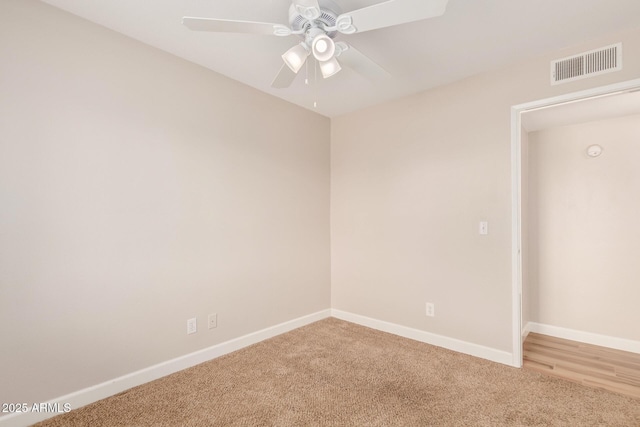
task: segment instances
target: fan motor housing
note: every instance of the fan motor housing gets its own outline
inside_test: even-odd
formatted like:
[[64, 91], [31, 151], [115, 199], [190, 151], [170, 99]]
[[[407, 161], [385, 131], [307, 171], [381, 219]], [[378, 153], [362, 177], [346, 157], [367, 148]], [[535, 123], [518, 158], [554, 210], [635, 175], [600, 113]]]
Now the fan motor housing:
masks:
[[[335, 26], [337, 17], [339, 16], [341, 12], [339, 6], [330, 0], [319, 0], [319, 2], [321, 12], [320, 16], [311, 22], [297, 11], [294, 4], [292, 4], [289, 11], [289, 18], [290, 28], [294, 31], [303, 31], [302, 38], [304, 38], [307, 31], [311, 28], [316, 26], [322, 29]], [[337, 34], [337, 31], [326, 32], [325, 32], [330, 38], [334, 38]]]

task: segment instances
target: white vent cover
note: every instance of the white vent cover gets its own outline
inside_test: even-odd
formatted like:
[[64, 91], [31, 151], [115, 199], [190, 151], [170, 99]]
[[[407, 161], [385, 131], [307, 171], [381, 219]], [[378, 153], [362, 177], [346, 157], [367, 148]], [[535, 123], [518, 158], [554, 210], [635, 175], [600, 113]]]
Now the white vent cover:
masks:
[[617, 44], [586, 52], [573, 56], [552, 61], [551, 64], [551, 84], [554, 85], [594, 76], [611, 72], [622, 70], [622, 43]]

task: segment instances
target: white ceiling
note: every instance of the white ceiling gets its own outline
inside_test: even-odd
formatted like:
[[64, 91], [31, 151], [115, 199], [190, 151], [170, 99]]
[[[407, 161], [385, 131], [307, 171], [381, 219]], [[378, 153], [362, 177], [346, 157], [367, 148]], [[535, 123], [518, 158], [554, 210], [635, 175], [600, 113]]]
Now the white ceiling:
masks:
[[[274, 89], [269, 86], [282, 64], [280, 55], [297, 42], [296, 36], [283, 37], [243, 34], [209, 33], [191, 31], [181, 24], [182, 15], [288, 24], [288, 9], [291, 0], [41, 0], [57, 7], [203, 66], [260, 90], [330, 117], [353, 111], [388, 100], [432, 88], [550, 51], [580, 44], [597, 37], [619, 31], [640, 27], [640, 0], [450, 0], [445, 16], [349, 36], [340, 35], [336, 39], [346, 40], [390, 72], [393, 78], [375, 84], [346, 68], [329, 79], [307, 86], [300, 75], [288, 89]], [[379, 0], [335, 0], [345, 12], [381, 2]]]

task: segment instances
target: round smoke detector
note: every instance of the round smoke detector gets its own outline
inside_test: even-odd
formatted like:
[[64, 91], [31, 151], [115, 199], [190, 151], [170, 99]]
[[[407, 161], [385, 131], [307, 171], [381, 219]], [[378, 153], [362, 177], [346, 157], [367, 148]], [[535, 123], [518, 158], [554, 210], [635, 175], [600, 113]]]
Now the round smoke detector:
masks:
[[587, 154], [588, 156], [593, 158], [598, 157], [602, 154], [603, 148], [599, 145], [592, 145], [587, 148]]
[[[332, 27], [336, 26], [336, 18], [340, 15], [341, 11], [337, 4], [330, 0], [320, 0], [318, 1], [321, 11], [321, 15], [312, 21], [319, 23], [321, 28]], [[310, 20], [299, 12], [293, 4], [292, 4], [289, 11], [289, 18], [290, 28], [294, 31], [298, 31], [303, 30], [302, 38], [304, 38], [304, 34], [312, 27]], [[338, 32], [336, 31], [326, 33], [330, 38], [334, 38]]]

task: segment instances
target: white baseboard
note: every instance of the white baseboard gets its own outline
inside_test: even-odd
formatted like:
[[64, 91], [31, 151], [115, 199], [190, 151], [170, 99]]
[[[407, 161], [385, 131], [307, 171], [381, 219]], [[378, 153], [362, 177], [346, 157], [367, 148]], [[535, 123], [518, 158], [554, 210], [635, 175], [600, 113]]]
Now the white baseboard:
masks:
[[391, 333], [400, 336], [466, 354], [511, 366], [515, 366], [512, 353], [491, 348], [432, 333], [371, 318], [338, 310], [332, 309], [331, 313], [333, 317], [385, 332]]
[[[49, 407], [56, 407], [63, 408], [68, 403], [73, 410], [134, 387], [227, 354], [317, 321], [327, 318], [331, 316], [331, 310], [328, 309], [289, 321], [189, 354], [110, 380], [46, 402]], [[50, 418], [59, 414], [55, 412], [22, 412], [0, 417], [0, 427], [15, 427], [26, 426]]]
[[546, 335], [590, 344], [640, 354], [640, 341], [636, 341], [627, 339], [614, 337], [576, 330], [533, 322], [529, 322], [531, 332], [539, 333]]

